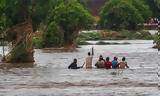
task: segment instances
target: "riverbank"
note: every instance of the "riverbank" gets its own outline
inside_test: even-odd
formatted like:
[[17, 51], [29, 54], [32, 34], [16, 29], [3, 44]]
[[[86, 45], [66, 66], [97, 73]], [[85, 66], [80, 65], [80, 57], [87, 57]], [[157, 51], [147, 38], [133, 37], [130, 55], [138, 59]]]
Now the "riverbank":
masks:
[[[102, 42], [105, 40], [153, 40], [154, 36], [148, 31], [143, 30], [137, 31], [131, 31], [125, 30], [119, 31], [103, 30], [105, 31], [98, 30], [94, 31], [96, 30], [93, 30], [89, 31], [84, 31], [80, 32], [78, 37], [76, 41], [78, 47], [78, 45], [92, 45], [85, 41], [93, 41], [97, 40], [101, 41], [96, 44], [99, 45], [103, 45], [103, 44], [105, 45], [116, 44], [114, 45], [118, 44], [119, 46], [119, 43], [113, 43], [107, 42], [109, 43]], [[43, 39], [42, 38], [42, 33], [35, 33], [33, 36], [33, 42], [34, 48], [43, 48], [42, 43]], [[128, 42], [123, 42], [126, 44], [128, 44]]]
[[[143, 30], [139, 31], [129, 31], [125, 30], [121, 31], [110, 31], [104, 30], [106, 31], [100, 31], [94, 32], [96, 31], [92, 32], [93, 31], [86, 32], [88, 31], [82, 32], [80, 33], [78, 39], [77, 38], [78, 45], [88, 45], [89, 43], [85, 41], [99, 40], [100, 42], [97, 43], [97, 45], [104, 45], [102, 44], [106, 45], [115, 44], [120, 44], [118, 43], [108, 43], [110, 42], [106, 43], [102, 41], [107, 40], [153, 40], [154, 36], [148, 31]], [[128, 42], [124, 42], [124, 44], [129, 44]]]
[[145, 40], [152, 40], [153, 38], [153, 37], [149, 30], [144, 30], [132, 31], [124, 30], [120, 31], [104, 30], [100, 30], [98, 31], [99, 30], [95, 31], [91, 32], [93, 31], [86, 32], [88, 31], [82, 32], [84, 31], [80, 32], [80, 33], [78, 38], [84, 40], [138, 40], [136, 39]]

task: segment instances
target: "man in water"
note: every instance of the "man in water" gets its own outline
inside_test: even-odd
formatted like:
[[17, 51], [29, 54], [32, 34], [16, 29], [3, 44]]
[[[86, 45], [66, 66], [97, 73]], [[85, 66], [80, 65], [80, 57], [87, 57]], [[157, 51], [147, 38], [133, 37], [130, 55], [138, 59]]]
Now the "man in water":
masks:
[[75, 58], [72, 63], [68, 66], [68, 69], [79, 69], [83, 67], [84, 66], [78, 67], [77, 66], [77, 59]]
[[125, 62], [126, 58], [124, 57], [123, 57], [121, 62], [119, 64], [119, 68], [122, 69], [129, 68], [129, 65], [128, 67], [126, 60]]
[[97, 68], [105, 68], [105, 59], [104, 61], [102, 54], [101, 56], [100, 54], [99, 59], [95, 65]]
[[111, 62], [109, 57], [107, 57], [105, 63], [105, 68], [107, 69], [111, 69], [112, 67], [112, 62]]
[[117, 60], [119, 59], [116, 57], [115, 56], [112, 62], [112, 69], [117, 69], [119, 65]]
[[86, 69], [91, 69], [92, 67], [92, 61], [93, 57], [90, 52], [88, 52], [88, 56], [86, 58]]

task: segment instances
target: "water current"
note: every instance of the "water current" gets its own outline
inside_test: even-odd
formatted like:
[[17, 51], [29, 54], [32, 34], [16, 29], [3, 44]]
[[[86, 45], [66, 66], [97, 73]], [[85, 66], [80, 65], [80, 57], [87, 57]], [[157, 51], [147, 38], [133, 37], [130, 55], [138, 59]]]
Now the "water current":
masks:
[[[0, 69], [0, 96], [160, 96], [160, 91], [158, 85], [160, 85], [159, 79], [160, 73], [158, 66], [160, 66], [160, 56], [157, 50], [152, 48], [153, 44], [152, 40], [123, 40], [119, 41], [105, 41], [108, 42], [113, 42], [122, 43], [127, 42], [131, 44], [109, 45], [84, 45], [79, 47], [76, 51], [72, 52], [56, 52], [51, 50], [47, 50], [35, 49], [35, 64], [33, 68], [20, 68]], [[85, 58], [93, 46], [95, 52], [93, 60], [93, 67], [97, 60], [99, 55], [103, 55], [103, 57], [108, 57], [112, 58], [116, 56], [120, 59], [125, 56], [130, 67], [130, 69], [121, 70], [119, 69], [116, 70], [112, 69], [108, 70], [104, 69], [95, 69], [97, 68], [89, 69], [85, 69], [71, 70], [67, 69], [68, 65], [71, 63], [74, 58], [78, 58], [78, 67], [84, 64]], [[91, 43], [96, 43], [96, 41], [88, 41]]]

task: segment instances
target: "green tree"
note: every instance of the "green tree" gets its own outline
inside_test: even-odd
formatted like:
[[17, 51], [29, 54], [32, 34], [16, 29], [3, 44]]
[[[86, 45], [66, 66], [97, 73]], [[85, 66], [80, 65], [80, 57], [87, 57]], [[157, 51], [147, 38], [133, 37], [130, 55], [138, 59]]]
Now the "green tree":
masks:
[[61, 30], [61, 29], [55, 22], [51, 22], [48, 26], [46, 32], [43, 33], [43, 47], [59, 47], [63, 46], [64, 40], [63, 41], [64, 37], [63, 30]]
[[0, 34], [3, 34], [7, 27], [6, 22], [6, 18], [5, 14], [2, 14], [0, 17]]
[[[1, 0], [0, 2], [0, 6], [1, 10], [0, 11], [2, 15], [0, 17], [1, 20], [3, 16], [3, 20], [0, 21], [3, 23], [0, 23], [1, 24], [0, 28], [4, 30], [8, 27], [9, 29], [6, 34], [9, 41], [12, 42], [12, 46], [11, 50], [7, 56], [7, 62], [33, 62], [33, 54], [32, 39], [32, 35], [33, 29], [36, 30], [41, 22], [44, 21], [48, 13], [49, 7], [50, 9], [49, 3], [50, 5], [51, 0]], [[4, 25], [5, 25], [5, 27], [1, 26]]]
[[9, 22], [9, 24], [8, 24], [10, 27], [15, 25], [19, 23], [21, 23], [29, 19], [31, 19], [33, 26], [34, 31], [36, 30], [41, 22], [45, 20], [46, 16], [48, 15], [48, 11], [50, 7], [49, 5], [51, 1], [52, 0], [5, 0], [5, 10], [4, 14], [5, 13], [7, 17], [7, 22]]
[[160, 0], [144, 0], [149, 6], [152, 12], [152, 16], [155, 17], [159, 18], [160, 20]]
[[[63, 44], [59, 43], [61, 45], [58, 45], [58, 46], [62, 45], [66, 47], [75, 46], [75, 41], [78, 35], [78, 33], [79, 31], [87, 26], [88, 26], [88, 24], [92, 23], [93, 19], [93, 18], [89, 13], [87, 10], [85, 10], [83, 6], [76, 0], [61, 0], [61, 2], [51, 9], [50, 13], [49, 14], [48, 21], [47, 25], [48, 25], [47, 33], [54, 34], [49, 38], [47, 36], [48, 35], [44, 35], [44, 38], [46, 38], [46, 37], [49, 39], [56, 38], [53, 36], [61, 35], [58, 37], [63, 38], [61, 42], [63, 42]], [[48, 45], [56, 45], [55, 46], [58, 44], [55, 42], [50, 42], [52, 43]], [[56, 26], [58, 26], [59, 27], [57, 28], [61, 30], [54, 30], [58, 27], [53, 27]], [[53, 30], [49, 29], [51, 28], [50, 26], [52, 26]], [[49, 40], [44, 40], [47, 41], [51, 41]], [[54, 26], [53, 25], [51, 24], [54, 24]], [[58, 32], [59, 34], [56, 33]], [[43, 43], [45, 44], [47, 43]], [[45, 46], [47, 45], [43, 45]], [[51, 47], [53, 46], [49, 46]], [[51, 32], [52, 30], [52, 33]]]
[[1, 0], [0, 3], [0, 34], [2, 34], [5, 30], [7, 26], [6, 25], [6, 15], [4, 14], [5, 6], [5, 0]]
[[136, 8], [141, 15], [145, 21], [150, 17], [152, 13], [149, 7], [145, 1], [143, 0], [129, 0], [132, 5]]
[[145, 3], [137, 0], [110, 0], [108, 1], [107, 1], [101, 12], [101, 18], [100, 23], [104, 28], [115, 29], [113, 30], [126, 29], [133, 30], [137, 29], [138, 24], [140, 24], [144, 22], [150, 15], [151, 14], [147, 5], [143, 4]]

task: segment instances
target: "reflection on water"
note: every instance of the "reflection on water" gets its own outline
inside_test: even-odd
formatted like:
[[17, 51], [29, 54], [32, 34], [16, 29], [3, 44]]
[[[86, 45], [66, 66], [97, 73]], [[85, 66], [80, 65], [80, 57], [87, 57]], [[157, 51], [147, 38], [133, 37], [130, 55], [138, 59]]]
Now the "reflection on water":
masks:
[[[160, 93], [158, 88], [159, 80], [158, 82], [159, 76], [158, 78], [159, 71], [157, 67], [160, 61], [158, 53], [156, 49], [152, 49], [153, 44], [151, 43], [154, 41], [124, 41], [132, 44], [128, 45], [99, 45], [81, 46], [74, 52], [63, 52], [61, 53], [52, 51], [46, 52], [42, 50], [35, 50], [35, 66], [32, 68], [18, 68], [4, 69], [0, 69], [0, 96], [160, 96]], [[123, 55], [127, 57], [128, 64], [131, 69], [121, 70], [115, 70], [95, 69], [91, 69], [67, 70], [67, 66], [72, 62], [73, 58], [77, 58], [79, 66], [83, 64], [88, 51], [91, 51], [91, 47], [94, 47], [95, 53], [93, 60], [94, 64], [100, 54], [105, 57], [110, 56], [111, 59], [115, 56], [119, 56], [119, 61]], [[124, 42], [122, 41], [112, 41], [115, 42]]]

